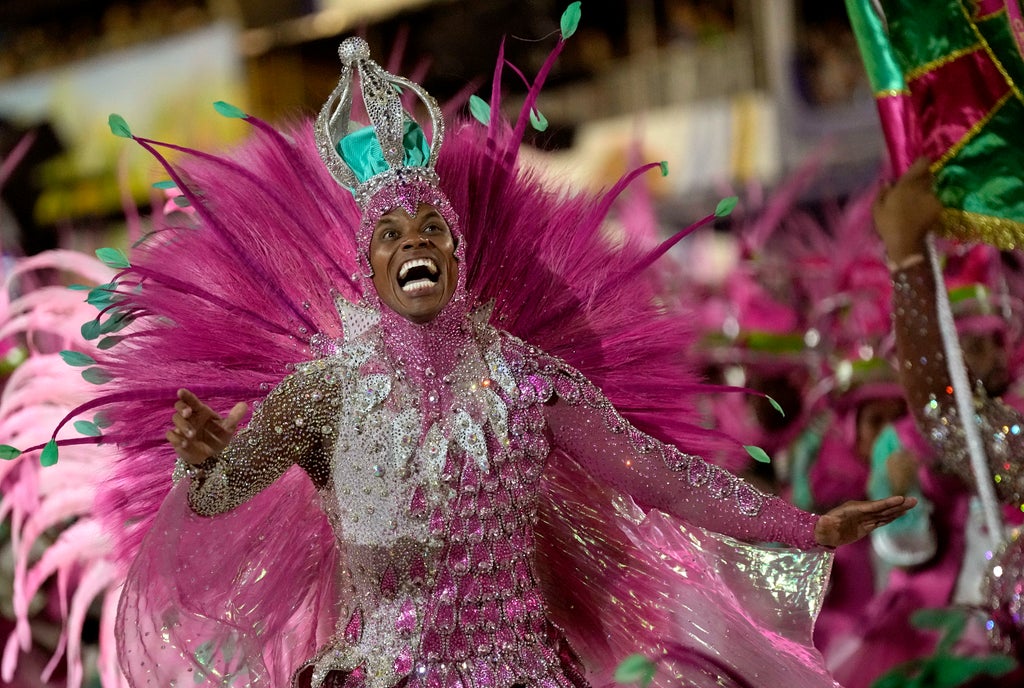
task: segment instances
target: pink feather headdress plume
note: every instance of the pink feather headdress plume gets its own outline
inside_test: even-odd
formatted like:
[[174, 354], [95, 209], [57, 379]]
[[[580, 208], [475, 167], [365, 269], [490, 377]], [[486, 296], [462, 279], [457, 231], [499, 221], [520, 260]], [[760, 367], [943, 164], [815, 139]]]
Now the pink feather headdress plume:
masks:
[[[50, 607], [58, 610], [61, 629], [56, 648], [41, 675], [43, 682], [62, 676], [70, 688], [81, 686], [84, 678], [82, 631], [89, 611], [97, 600], [103, 609], [99, 643], [99, 673], [104, 686], [126, 685], [117, 665], [116, 644], [113, 634], [113, 613], [125, 573], [113, 560], [110, 547], [95, 513], [93, 500], [113, 457], [113, 447], [78, 444], [67, 447], [60, 470], [49, 470], [23, 456], [0, 464], [0, 518], [10, 520], [14, 559], [13, 600], [16, 627], [5, 643], [0, 677], [9, 683], [17, 676], [19, 656], [41, 643], [33, 634], [34, 599], [41, 596], [52, 598]], [[0, 340], [22, 345], [28, 354], [6, 381], [0, 401], [0, 437], [11, 443], [30, 442], [39, 428], [54, 427], [67, 412], [89, 398], [94, 389], [66, 362], [90, 347], [79, 331], [79, 322], [90, 317], [91, 306], [64, 285], [39, 282], [34, 276], [53, 272], [75, 276], [90, 285], [109, 283], [113, 271], [96, 259], [70, 251], [54, 251], [18, 260], [5, 281], [0, 326]]]
[[[86, 323], [82, 335], [97, 344], [87, 371], [101, 391], [57, 422], [58, 431], [71, 420], [102, 409], [110, 422], [98, 440], [119, 451], [97, 493], [95, 512], [111, 539], [113, 564], [127, 566], [159, 522], [159, 506], [170, 495], [174, 455], [163, 439], [178, 387], [186, 385], [220, 411], [240, 400], [255, 404], [298, 362], [329, 354], [344, 335], [335, 300], [360, 301], [357, 236], [363, 215], [350, 193], [338, 185], [320, 159], [310, 122], [297, 123], [281, 131], [222, 102], [220, 112], [253, 127], [249, 142], [226, 154], [214, 155], [133, 135], [124, 120], [112, 115], [112, 131], [135, 140], [161, 163], [190, 212], [153, 217], [153, 229], [126, 255], [107, 255], [118, 272], [90, 297], [101, 313]], [[564, 43], [563, 37], [537, 74], [514, 123], [501, 118], [501, 80], [506, 61], [500, 52], [485, 125], [462, 119], [451, 124], [436, 165], [441, 186], [459, 216], [465, 243], [466, 288], [476, 304], [493, 303], [492, 323], [573, 364], [597, 384], [636, 427], [693, 453], [743, 452], [735, 441], [692, 421], [695, 395], [708, 390], [692, 371], [685, 355], [692, 334], [685, 314], [664, 310], [643, 272], [693, 228], [687, 228], [656, 247], [617, 247], [608, 242], [601, 227], [618, 196], [636, 177], [659, 164], [638, 167], [601, 195], [554, 188], [518, 163], [525, 129], [536, 117], [539, 92]], [[329, 581], [322, 575], [336, 554], [334, 538], [308, 481], [294, 471], [231, 516], [248, 535], [231, 542], [196, 540], [166, 555], [194, 558], [199, 571], [210, 571], [211, 583], [239, 574], [238, 561], [274, 561], [258, 585], [217, 600], [235, 610], [236, 630], [252, 623], [248, 637], [286, 642], [254, 651], [270, 675], [279, 675], [294, 657], [310, 655], [333, 622]], [[56, 434], [47, 451], [97, 442], [97, 438], [68, 439]], [[122, 651], [138, 650], [129, 636], [140, 629], [122, 626]], [[142, 604], [133, 588], [121, 608]], [[279, 529], [281, 522], [309, 524], [303, 529]], [[161, 152], [167, 150], [180, 154], [173, 165]], [[258, 619], [236, 612], [258, 609]], [[198, 599], [177, 602], [197, 609]], [[272, 599], [257, 596], [274, 589]]]

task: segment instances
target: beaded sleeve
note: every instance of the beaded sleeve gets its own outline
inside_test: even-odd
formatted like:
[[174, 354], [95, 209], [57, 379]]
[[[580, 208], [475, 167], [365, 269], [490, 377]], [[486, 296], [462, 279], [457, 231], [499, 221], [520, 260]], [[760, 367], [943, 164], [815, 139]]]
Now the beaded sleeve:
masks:
[[801, 510], [774, 496], [766, 495], [745, 481], [695, 455], [685, 453], [642, 432], [628, 423], [602, 393], [580, 373], [565, 363], [529, 347], [523, 352], [508, 352], [511, 365], [520, 379], [521, 393], [546, 401], [545, 416], [555, 446], [580, 461], [584, 468], [602, 480], [630, 494], [645, 507], [658, 509], [698, 526], [746, 541], [775, 542], [806, 549], [818, 547], [813, 532], [819, 516]]
[[[973, 484], [965, 438], [955, 401], [943, 349], [936, 306], [936, 287], [929, 263], [924, 262], [893, 271], [893, 316], [900, 376], [912, 412], [922, 434], [935, 450], [940, 468], [961, 477], [969, 484]], [[1005, 503], [1021, 504], [1024, 493], [1024, 466], [1019, 458], [1024, 455], [1024, 418], [1000, 400], [989, 398], [979, 385], [973, 391], [976, 416], [998, 496]]]
[[237, 433], [222, 453], [210, 459], [192, 480], [189, 489], [189, 504], [196, 513], [209, 516], [228, 511], [243, 503], [274, 482], [293, 464], [300, 464], [319, 486], [327, 481], [328, 459], [336, 432], [339, 395], [330, 388], [336, 381], [328, 362], [319, 360], [302, 365], [278, 384], [254, 412], [248, 426]]

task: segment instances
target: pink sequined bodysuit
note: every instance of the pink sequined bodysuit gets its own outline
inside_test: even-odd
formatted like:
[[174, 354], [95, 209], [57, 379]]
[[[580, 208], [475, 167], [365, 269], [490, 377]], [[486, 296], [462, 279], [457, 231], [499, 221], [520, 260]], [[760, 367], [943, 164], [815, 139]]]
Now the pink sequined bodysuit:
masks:
[[302, 365], [269, 395], [248, 426], [190, 489], [190, 503], [199, 514], [216, 514], [233, 508], [272, 483], [295, 462], [311, 475], [338, 540], [343, 609], [331, 641], [296, 673], [296, 686], [462, 686], [506, 688], [516, 684], [574, 688], [587, 684], [562, 631], [549, 620], [534, 561], [535, 533], [541, 477], [552, 451], [565, 451], [596, 477], [630, 493], [646, 507], [662, 509], [695, 524], [740, 538], [813, 548], [816, 517], [763, 494], [728, 472], [659, 442], [629, 425], [594, 385], [568, 365], [486, 324], [486, 314], [459, 318], [460, 346], [447, 346], [424, 365], [402, 358], [371, 310], [357, 328], [348, 323], [346, 342], [331, 356]]

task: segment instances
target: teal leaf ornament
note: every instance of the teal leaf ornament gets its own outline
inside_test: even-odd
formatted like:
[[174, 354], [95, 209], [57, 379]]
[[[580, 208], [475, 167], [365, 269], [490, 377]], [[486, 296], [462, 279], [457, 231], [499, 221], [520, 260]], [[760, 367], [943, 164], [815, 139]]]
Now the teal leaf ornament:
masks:
[[765, 399], [766, 398], [774, 409], [782, 416], [785, 417], [785, 413], [784, 410], [779, 403], [770, 396], [766, 395]]
[[58, 447], [55, 439], [51, 439], [44, 447], [40, 455], [40, 464], [45, 467], [48, 467], [56, 464], [58, 460]]
[[729, 215], [737, 205], [738, 201], [738, 197], [734, 196], [730, 196], [721, 200], [717, 206], [714, 215], [717, 217], [724, 217]]
[[231, 104], [224, 101], [216, 101], [213, 105], [216, 111], [221, 115], [228, 118], [246, 119], [250, 116], [239, 108]]
[[615, 670], [614, 679], [617, 683], [624, 684], [638, 683], [642, 688], [646, 688], [653, 679], [656, 672], [656, 665], [648, 658], [641, 654], [633, 654], [622, 661]]
[[110, 334], [121, 330], [131, 323], [135, 319], [131, 316], [120, 312], [116, 312], [99, 326], [99, 334]]
[[754, 445], [744, 445], [744, 448], [751, 457], [756, 461], [762, 463], [771, 463], [771, 460], [767, 453], [761, 448]]
[[112, 282], [106, 284], [100, 285], [91, 290], [87, 297], [86, 302], [100, 309], [122, 300], [124, 296], [115, 292], [118, 286], [116, 282]]
[[100, 428], [94, 423], [89, 421], [80, 420], [73, 423], [75, 429], [82, 435], [92, 437], [98, 437], [102, 435]]
[[101, 350], [107, 350], [111, 348], [124, 339], [124, 337], [120, 336], [108, 336], [100, 340], [97, 344], [97, 348]]
[[111, 113], [108, 118], [108, 125], [112, 133], [116, 136], [124, 138], [132, 138], [132, 133], [125, 119], [121, 116], [115, 113]]
[[124, 269], [132, 267], [126, 255], [119, 249], [109, 247], [97, 249], [95, 253], [99, 260], [109, 267], [117, 269]]
[[660, 167], [660, 170], [662, 177], [667, 177], [669, 173], [668, 161], [663, 160], [659, 163]]
[[490, 116], [490, 108], [489, 104], [479, 97], [475, 95], [471, 95], [469, 101], [470, 110], [473, 117], [483, 124], [489, 124]]
[[0, 460], [12, 460], [20, 456], [22, 452], [13, 446], [7, 445], [0, 445]]
[[530, 116], [531, 126], [537, 131], [542, 132], [547, 130], [549, 124], [547, 119], [542, 113], [535, 109], [531, 109]]
[[77, 351], [69, 350], [64, 350], [59, 353], [64, 362], [71, 366], [82, 367], [93, 365], [97, 362], [90, 356]]
[[581, 16], [581, 2], [577, 1], [570, 4], [563, 13], [560, 20], [560, 28], [563, 40], [566, 40], [574, 34], [577, 29]]
[[106, 383], [113, 379], [112, 375], [107, 371], [98, 367], [92, 367], [84, 370], [81, 375], [86, 381], [96, 385], [101, 385]]
[[103, 332], [101, 331], [102, 325], [98, 320], [94, 319], [88, 321], [81, 326], [81, 335], [87, 340], [93, 340], [98, 338]]
[[175, 182], [171, 180], [163, 180], [153, 183], [152, 186], [154, 188], [164, 190], [178, 188]]
[[100, 412], [95, 415], [93, 419], [93, 423], [99, 428], [104, 428], [109, 427], [112, 423], [112, 421], [107, 414], [103, 412]]

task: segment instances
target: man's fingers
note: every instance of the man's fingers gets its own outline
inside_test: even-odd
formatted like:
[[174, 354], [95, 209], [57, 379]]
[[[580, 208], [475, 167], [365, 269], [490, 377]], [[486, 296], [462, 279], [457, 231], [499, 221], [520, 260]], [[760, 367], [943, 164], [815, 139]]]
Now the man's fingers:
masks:
[[228, 414], [221, 424], [228, 431], [233, 432], [241, 420], [244, 416], [248, 409], [248, 405], [244, 402], [238, 402], [229, 412]]
[[930, 175], [931, 160], [928, 158], [923, 156], [917, 158], [908, 169], [906, 173], [907, 177], [917, 177], [922, 176], [927, 172], [929, 177]]
[[175, 405], [176, 410], [179, 404], [183, 404], [188, 411], [182, 413], [186, 417], [196, 417], [196, 424], [202, 424], [208, 417], [219, 421], [221, 417], [202, 401], [193, 393], [187, 389], [180, 389], [178, 392], [178, 401]]
[[179, 413], [176, 413], [172, 418], [175, 428], [181, 436], [188, 438], [192, 438], [196, 436], [196, 431], [192, 424]]
[[180, 450], [182, 443], [183, 439], [181, 435], [172, 430], [167, 432], [165, 436], [167, 440], [176, 450]]

